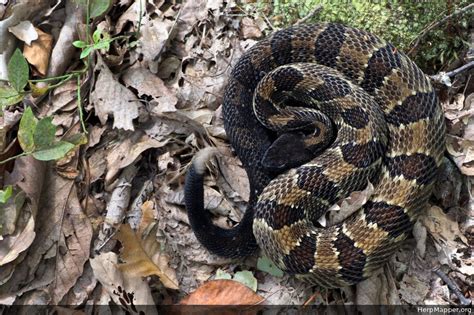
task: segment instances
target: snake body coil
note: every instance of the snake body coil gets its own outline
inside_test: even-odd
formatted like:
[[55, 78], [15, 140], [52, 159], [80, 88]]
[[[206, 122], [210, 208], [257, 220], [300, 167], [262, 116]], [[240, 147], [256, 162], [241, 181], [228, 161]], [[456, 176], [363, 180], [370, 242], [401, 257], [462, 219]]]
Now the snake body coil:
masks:
[[[202, 198], [203, 158], [195, 160], [187, 175], [185, 188], [186, 204], [191, 225], [199, 241], [213, 253], [228, 257], [243, 257], [253, 252], [258, 245], [273, 262], [286, 272], [325, 287], [339, 287], [354, 284], [368, 277], [371, 272], [384, 264], [410, 232], [417, 217], [427, 204], [444, 149], [445, 128], [443, 114], [436, 95], [426, 75], [406, 56], [390, 44], [369, 33], [337, 24], [298, 25], [278, 32], [249, 49], [234, 67], [225, 92], [223, 110], [225, 128], [230, 142], [248, 174], [251, 192], [248, 208], [242, 220], [235, 228], [227, 230], [214, 226], [208, 213], [204, 211]], [[320, 227], [317, 220], [332, 205], [352, 191], [363, 190], [369, 180], [376, 188], [367, 203], [341, 223], [325, 228]]]

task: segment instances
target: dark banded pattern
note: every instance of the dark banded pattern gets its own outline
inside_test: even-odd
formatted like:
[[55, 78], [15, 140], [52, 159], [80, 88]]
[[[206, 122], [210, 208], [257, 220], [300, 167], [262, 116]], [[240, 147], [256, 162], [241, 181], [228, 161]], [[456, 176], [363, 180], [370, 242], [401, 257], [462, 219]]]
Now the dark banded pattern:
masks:
[[[225, 94], [223, 109], [225, 128], [230, 142], [246, 169], [251, 185], [251, 194], [247, 211], [241, 223], [231, 230], [209, 233], [216, 230], [196, 212], [204, 206], [193, 204], [188, 196], [191, 225], [201, 242], [214, 253], [229, 257], [243, 257], [257, 244], [271, 260], [283, 270], [300, 278], [325, 287], [339, 287], [353, 284], [369, 277], [372, 272], [383, 265], [410, 232], [417, 217], [426, 206], [445, 146], [445, 129], [442, 111], [429, 80], [409, 58], [389, 43], [365, 31], [331, 23], [327, 24], [301, 25], [277, 32], [257, 44], [244, 54], [233, 69]], [[365, 205], [343, 221], [327, 228], [320, 227], [318, 220], [335, 202], [347, 196], [354, 190], [363, 190], [368, 180], [374, 184], [374, 191]], [[266, 156], [265, 165], [286, 165], [280, 161], [308, 155], [304, 145], [319, 153], [304, 164], [290, 169], [263, 168], [262, 161]], [[332, 142], [324, 141], [322, 135], [333, 136]], [[191, 184], [200, 182], [194, 171]], [[275, 143], [285, 145], [279, 153]], [[292, 140], [301, 135], [302, 141]]]

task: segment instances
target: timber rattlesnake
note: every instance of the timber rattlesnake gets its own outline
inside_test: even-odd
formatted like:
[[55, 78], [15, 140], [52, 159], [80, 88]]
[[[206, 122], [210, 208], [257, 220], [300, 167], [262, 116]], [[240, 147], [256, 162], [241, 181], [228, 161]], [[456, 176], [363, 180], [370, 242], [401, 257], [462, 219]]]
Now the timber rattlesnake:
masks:
[[[187, 175], [185, 189], [186, 205], [191, 225], [199, 241], [212, 252], [225, 257], [244, 257], [253, 252], [258, 245], [273, 262], [286, 272], [326, 287], [339, 287], [354, 284], [368, 277], [372, 271], [383, 265], [409, 233], [417, 217], [427, 204], [444, 149], [444, 117], [437, 97], [426, 75], [405, 55], [390, 44], [367, 32], [333, 23], [329, 24], [300, 25], [279, 31], [249, 49], [235, 65], [225, 91], [223, 113], [226, 132], [249, 177], [251, 193], [248, 208], [241, 222], [231, 230], [215, 227], [203, 207], [203, 184], [204, 162], [210, 157], [204, 153], [194, 161]], [[319, 227], [317, 220], [333, 204], [353, 191], [364, 189], [370, 179], [376, 189], [365, 205], [341, 223], [325, 228]]]

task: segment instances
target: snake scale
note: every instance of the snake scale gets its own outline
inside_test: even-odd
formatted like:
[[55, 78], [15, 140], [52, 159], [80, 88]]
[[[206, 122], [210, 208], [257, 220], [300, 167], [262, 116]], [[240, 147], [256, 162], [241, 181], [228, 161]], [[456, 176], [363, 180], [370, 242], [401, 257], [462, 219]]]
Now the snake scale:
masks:
[[[223, 229], [213, 225], [210, 214], [203, 209], [203, 188], [204, 164], [210, 157], [209, 150], [195, 158], [187, 174], [185, 186], [185, 201], [191, 226], [199, 241], [211, 252], [221, 256], [235, 258], [248, 256], [259, 247], [281, 269], [304, 280], [330, 288], [347, 286], [360, 282], [385, 263], [411, 231], [417, 217], [427, 205], [444, 150], [445, 142], [444, 117], [437, 97], [427, 76], [405, 55], [389, 43], [365, 31], [333, 23], [294, 26], [277, 32], [253, 46], [239, 60], [233, 69], [224, 95], [223, 112], [225, 130], [231, 144], [246, 170], [250, 184], [250, 197], [248, 207], [240, 223], [231, 229]], [[343, 221], [328, 227], [322, 227], [317, 221], [331, 206], [354, 191], [363, 190], [369, 181], [374, 184], [374, 192], [363, 206]]]

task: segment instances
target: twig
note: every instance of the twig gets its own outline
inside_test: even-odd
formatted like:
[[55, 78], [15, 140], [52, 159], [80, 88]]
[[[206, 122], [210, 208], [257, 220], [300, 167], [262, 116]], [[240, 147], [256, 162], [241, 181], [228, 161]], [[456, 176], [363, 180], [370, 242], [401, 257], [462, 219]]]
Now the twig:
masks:
[[472, 3], [456, 11], [440, 20], [435, 23], [432, 24], [423, 30], [422, 32], [417, 38], [414, 44], [408, 53], [408, 55], [413, 55], [411, 54], [415, 51], [419, 44], [421, 40], [422, 39], [433, 29], [443, 24], [453, 17], [464, 13], [469, 10], [474, 8], [474, 3]]
[[469, 305], [471, 304], [471, 300], [466, 298], [462, 293], [456, 284], [443, 272], [439, 269], [432, 271], [441, 278], [448, 286], [458, 298], [461, 304], [464, 305]]
[[321, 5], [316, 5], [313, 10], [304, 17], [303, 18], [298, 20], [295, 24], [296, 25], [304, 23], [316, 15], [322, 10], [323, 6]]
[[445, 85], [449, 87], [451, 86], [451, 81], [450, 79], [461, 73], [465, 71], [467, 71], [474, 67], [474, 61], [472, 61], [456, 69], [449, 72], [441, 72], [435, 75], [430, 76], [430, 79], [435, 82], [437, 82]]

